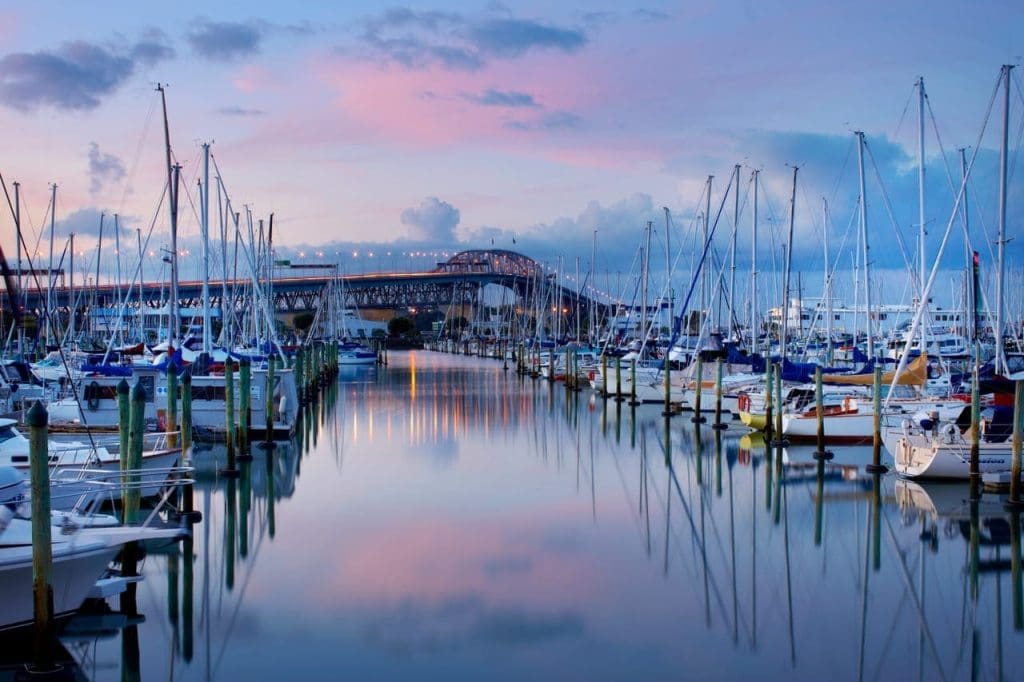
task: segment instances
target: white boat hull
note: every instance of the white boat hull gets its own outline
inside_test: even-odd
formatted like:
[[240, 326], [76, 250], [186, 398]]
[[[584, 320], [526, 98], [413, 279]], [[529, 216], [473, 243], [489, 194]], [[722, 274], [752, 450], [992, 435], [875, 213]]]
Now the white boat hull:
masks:
[[[958, 436], [950, 443], [922, 434], [907, 434], [900, 431], [889, 431], [884, 443], [893, 456], [897, 473], [908, 478], [926, 478], [968, 480], [970, 476], [970, 444]], [[981, 442], [979, 446], [979, 470], [981, 474], [1009, 471], [1011, 464], [1011, 447], [1009, 442], [997, 443]]]

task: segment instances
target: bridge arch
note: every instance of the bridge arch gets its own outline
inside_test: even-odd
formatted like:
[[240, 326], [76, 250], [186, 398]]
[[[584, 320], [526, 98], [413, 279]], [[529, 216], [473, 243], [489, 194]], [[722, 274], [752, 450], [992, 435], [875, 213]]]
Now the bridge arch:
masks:
[[543, 274], [543, 267], [532, 259], [522, 254], [509, 250], [491, 249], [489, 250], [468, 250], [457, 253], [444, 263], [439, 263], [434, 272], [450, 274], [466, 274], [470, 273], [503, 275], [528, 278]]

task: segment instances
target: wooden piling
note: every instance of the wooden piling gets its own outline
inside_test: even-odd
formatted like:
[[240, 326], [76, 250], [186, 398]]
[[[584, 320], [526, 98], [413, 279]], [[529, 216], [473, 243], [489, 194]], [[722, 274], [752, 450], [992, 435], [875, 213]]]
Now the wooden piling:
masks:
[[608, 389], [608, 364], [607, 355], [602, 351], [601, 358], [601, 391], [600, 391], [602, 398], [606, 400], [609, 392]]
[[978, 366], [978, 362], [973, 362], [971, 400], [971, 441], [969, 457], [969, 477], [971, 494], [971, 498], [980, 496], [980, 392]]
[[636, 388], [637, 384], [636, 375], [636, 366], [637, 362], [636, 358], [632, 358], [630, 366], [630, 379], [631, 383], [629, 404], [632, 406], [636, 406], [640, 404], [637, 398]]
[[182, 406], [181, 415], [182, 448], [184, 453], [191, 457], [190, 449], [192, 445], [193, 437], [192, 402], [192, 379], [191, 372], [187, 371], [181, 378], [181, 402]]
[[54, 634], [52, 576], [52, 550], [48, 439], [48, 414], [41, 402], [36, 401], [25, 417], [30, 429], [30, 473], [32, 520], [32, 558], [34, 637], [34, 663], [36, 668], [43, 670], [52, 668]]
[[[193, 423], [192, 416], [192, 378], [190, 370], [181, 377], [181, 394], [182, 465], [191, 466], [192, 460]], [[182, 517], [193, 522], [201, 518], [201, 513], [195, 510], [193, 485], [189, 483], [183, 486], [180, 497], [181, 508], [180, 513]]]
[[662, 415], [669, 418], [674, 414], [671, 403], [671, 371], [670, 362], [668, 357], [669, 349], [666, 349], [665, 354], [663, 378], [663, 395], [664, 405]]
[[130, 397], [129, 399], [130, 388], [126, 380], [122, 379], [117, 385], [116, 390], [117, 394], [118, 408], [119, 452], [120, 467], [123, 474], [127, 467], [127, 456], [129, 445], [130, 407]]
[[141, 382], [136, 382], [131, 394], [131, 406], [129, 444], [127, 469], [129, 470], [128, 480], [129, 488], [126, 492], [124, 500], [124, 523], [130, 524], [137, 523], [140, 505], [139, 472], [142, 467], [142, 458], [145, 428], [145, 402], [146, 396]]
[[696, 364], [696, 378], [694, 398], [694, 414], [691, 418], [692, 423], [700, 424], [706, 421], [702, 414], [702, 395], [703, 373], [703, 360], [698, 350]]
[[[830, 451], [826, 450], [825, 443], [824, 411], [823, 402], [823, 379], [821, 366], [815, 368], [815, 397], [817, 428], [817, 448], [813, 455], [818, 461], [831, 460], [835, 455]], [[819, 467], [822, 472], [824, 468]]]
[[764, 400], [765, 416], [765, 428], [764, 426], [766, 444], [769, 443], [773, 434], [773, 400], [772, 398], [774, 390], [773, 365], [769, 359], [766, 360]]
[[771, 443], [772, 447], [787, 447], [789, 443], [784, 434], [783, 421], [784, 410], [783, 389], [783, 383], [784, 365], [781, 360], [776, 367], [775, 376], [775, 402], [776, 406], [775, 413], [775, 417], [774, 436]]
[[881, 401], [882, 379], [882, 366], [876, 365], [874, 370], [873, 385], [873, 439], [872, 462], [865, 467], [866, 471], [873, 473], [884, 473], [888, 471], [888, 467], [881, 463], [881, 449], [882, 445], [881, 434], [881, 427], [882, 405]]
[[274, 407], [273, 393], [274, 393], [276, 356], [271, 354], [268, 358], [266, 381], [264, 393], [265, 425], [265, 442], [269, 443], [273, 441]]
[[[234, 386], [234, 361], [229, 356], [225, 363], [224, 371], [225, 393], [225, 434], [227, 457], [226, 467], [219, 472], [222, 476], [235, 477], [239, 476], [235, 448], [235, 409]], [[299, 359], [297, 365], [301, 365], [303, 360]]]
[[715, 403], [715, 414], [713, 428], [719, 430], [728, 428], [727, 424], [723, 423], [722, 418], [723, 386], [723, 364], [721, 359], [718, 359], [716, 365]]
[[615, 360], [616, 396], [616, 401], [621, 403], [624, 399], [621, 383], [622, 376], [621, 369], [621, 356], [616, 356]]
[[239, 412], [238, 439], [239, 459], [244, 460], [253, 458], [249, 452], [249, 434], [251, 419], [251, 362], [246, 358], [242, 358], [239, 363]]
[[166, 392], [165, 431], [167, 434], [167, 443], [170, 448], [174, 448], [178, 446], [178, 412], [177, 408], [178, 398], [178, 381], [176, 361], [172, 357], [168, 362], [166, 373]]

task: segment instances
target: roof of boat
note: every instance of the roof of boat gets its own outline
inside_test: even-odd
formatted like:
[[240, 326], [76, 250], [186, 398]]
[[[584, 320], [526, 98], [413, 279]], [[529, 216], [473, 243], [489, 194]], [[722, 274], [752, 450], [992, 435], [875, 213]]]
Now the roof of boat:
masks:
[[0, 428], [5, 428], [10, 426], [14, 426], [18, 424], [17, 420], [9, 418], [0, 418]]

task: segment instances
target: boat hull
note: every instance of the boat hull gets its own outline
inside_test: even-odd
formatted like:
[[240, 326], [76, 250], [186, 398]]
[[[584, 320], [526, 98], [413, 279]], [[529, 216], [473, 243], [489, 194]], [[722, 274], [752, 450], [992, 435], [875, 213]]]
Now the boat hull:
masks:
[[[901, 434], [886, 438], [886, 446], [894, 457], [896, 472], [900, 475], [909, 478], [968, 480], [970, 476], [970, 446], [961, 439], [953, 443], [947, 443], [920, 435]], [[980, 443], [979, 448], [979, 470], [981, 474], [1001, 472], [1009, 470], [1011, 465], [1011, 449], [1009, 443]]]
[[[98, 542], [92, 550], [72, 552], [58, 547], [54, 548], [51, 579], [53, 590], [53, 609], [56, 617], [70, 615], [77, 610], [120, 547], [110, 547]], [[32, 547], [26, 546], [23, 553], [15, 553], [0, 565], [0, 630], [12, 629], [33, 624]]]

